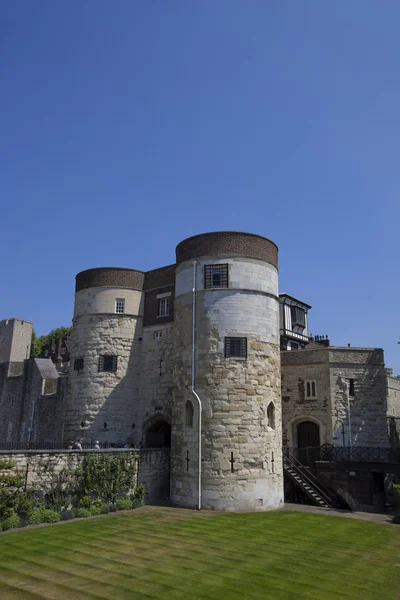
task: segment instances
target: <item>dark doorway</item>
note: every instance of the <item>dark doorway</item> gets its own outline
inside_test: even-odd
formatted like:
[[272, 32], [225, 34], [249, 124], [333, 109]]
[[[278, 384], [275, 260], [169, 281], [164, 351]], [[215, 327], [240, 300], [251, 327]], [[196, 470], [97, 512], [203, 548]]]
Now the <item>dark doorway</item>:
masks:
[[147, 430], [145, 436], [145, 447], [149, 448], [170, 447], [171, 445], [171, 425], [164, 420], [161, 419], [154, 422]]
[[320, 438], [319, 425], [313, 422], [307, 421], [303, 421], [297, 425], [297, 444], [298, 448], [315, 447], [320, 447]]

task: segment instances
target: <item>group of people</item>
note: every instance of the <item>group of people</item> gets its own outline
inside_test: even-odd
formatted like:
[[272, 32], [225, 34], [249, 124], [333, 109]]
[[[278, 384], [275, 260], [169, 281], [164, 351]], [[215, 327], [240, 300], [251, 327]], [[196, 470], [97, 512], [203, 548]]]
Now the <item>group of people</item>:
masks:
[[[79, 439], [75, 441], [71, 440], [71, 442], [70, 440], [67, 448], [69, 450], [82, 450], [83, 439]], [[99, 441], [95, 441], [93, 448], [95, 450], [99, 450], [101, 449]], [[136, 447], [135, 444], [128, 444], [128, 441], [124, 446], [124, 448], [132, 448], [132, 449]], [[141, 441], [138, 446], [139, 449], [143, 448], [143, 445]]]
[[[82, 450], [83, 439], [79, 439], [75, 441], [71, 440], [68, 445], [68, 450]], [[99, 441], [96, 441], [94, 445], [93, 444], [93, 449], [97, 450], [101, 450]]]

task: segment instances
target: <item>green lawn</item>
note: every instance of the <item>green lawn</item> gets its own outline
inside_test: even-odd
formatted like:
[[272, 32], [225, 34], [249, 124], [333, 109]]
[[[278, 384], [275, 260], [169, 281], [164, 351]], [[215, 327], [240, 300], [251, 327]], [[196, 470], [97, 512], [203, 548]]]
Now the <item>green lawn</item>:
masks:
[[400, 596], [400, 526], [386, 526], [368, 522], [322, 515], [281, 511], [251, 514], [205, 514], [171, 509], [155, 508], [135, 511], [125, 515], [117, 515], [0, 535], [0, 600], [45, 598], [78, 600], [103, 599], [181, 599], [238, 600], [263, 599], [284, 600], [397, 600]]

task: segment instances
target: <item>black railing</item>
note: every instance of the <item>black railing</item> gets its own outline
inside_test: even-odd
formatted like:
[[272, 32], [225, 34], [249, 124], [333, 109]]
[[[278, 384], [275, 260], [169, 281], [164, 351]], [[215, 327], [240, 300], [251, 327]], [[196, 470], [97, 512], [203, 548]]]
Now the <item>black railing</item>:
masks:
[[288, 457], [293, 457], [305, 466], [313, 467], [317, 461], [335, 462], [362, 462], [388, 464], [400, 464], [400, 447], [360, 447], [356, 446], [351, 448], [347, 447], [337, 447], [327, 444], [320, 447], [294, 448], [284, 447], [283, 454]]
[[[69, 443], [53, 442], [47, 442], [38, 443], [34, 442], [30, 443], [24, 442], [0, 442], [0, 451], [19, 451], [32, 450], [65, 450], [69, 449]], [[134, 445], [131, 445], [127, 448], [125, 443], [121, 442], [99, 442], [100, 449], [134, 449]], [[83, 450], [95, 449], [95, 442], [83, 442], [81, 445]]]

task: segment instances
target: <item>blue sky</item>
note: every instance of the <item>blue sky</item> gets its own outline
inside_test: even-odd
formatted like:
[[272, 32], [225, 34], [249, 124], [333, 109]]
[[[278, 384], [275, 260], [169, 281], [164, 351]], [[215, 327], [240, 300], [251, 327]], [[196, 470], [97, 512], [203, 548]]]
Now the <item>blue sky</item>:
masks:
[[122, 266], [146, 270], [174, 262], [174, 246], [187, 236], [210, 230], [245, 230], [272, 238], [280, 247], [280, 289], [311, 303], [310, 329], [313, 334], [328, 334], [335, 345], [384, 347], [387, 365], [400, 372], [399, 251], [400, 36], [400, 2], [394, 1], [248, 0], [116, 0], [59, 1], [2, 0], [0, 24], [0, 187], [1, 209], [0, 250], [3, 257], [0, 284], [0, 319], [15, 316], [32, 320], [39, 334], [71, 322], [75, 274], [83, 269], [100, 266]]

